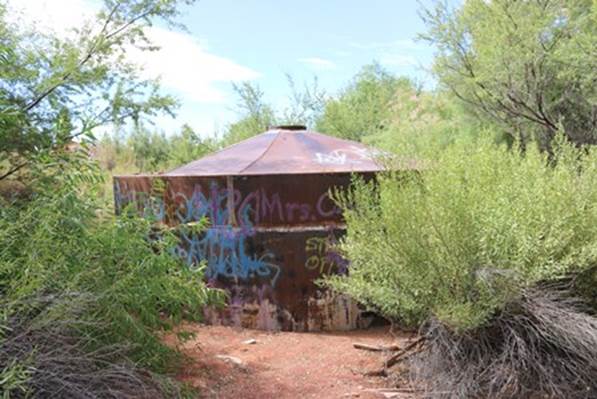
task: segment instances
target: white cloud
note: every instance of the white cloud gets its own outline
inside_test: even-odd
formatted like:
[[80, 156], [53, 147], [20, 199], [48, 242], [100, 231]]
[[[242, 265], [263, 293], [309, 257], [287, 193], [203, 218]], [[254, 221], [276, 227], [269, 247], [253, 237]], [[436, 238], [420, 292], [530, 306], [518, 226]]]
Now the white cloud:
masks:
[[7, 15], [9, 21], [25, 28], [55, 34], [61, 37], [65, 37], [71, 34], [73, 28], [82, 26], [92, 18], [95, 12], [90, 3], [83, 0], [8, 0], [8, 11]]
[[[207, 103], [222, 103], [226, 97], [225, 92], [218, 87], [218, 83], [225, 83], [259, 78], [259, 73], [247, 67], [238, 64], [232, 60], [210, 53], [206, 47], [190, 34], [172, 31], [157, 27], [150, 27], [147, 32], [147, 36], [162, 49], [152, 52], [144, 52], [133, 47], [126, 53], [130, 60], [144, 67], [143, 78], [160, 78], [163, 87], [171, 90], [189, 100]], [[97, 3], [92, 0], [9, 0], [13, 22], [32, 26], [41, 31], [49, 31], [61, 36], [68, 36], [73, 27], [81, 26], [92, 18], [97, 9]]]
[[375, 57], [383, 65], [395, 67], [410, 67], [419, 65], [418, 59], [421, 54], [418, 50], [423, 50], [427, 47], [424, 43], [420, 43], [409, 38], [407, 39], [398, 39], [389, 41], [364, 43], [360, 42], [351, 42], [349, 45], [354, 48], [361, 50], [367, 50], [376, 53]]
[[213, 103], [225, 102], [225, 93], [215, 85], [219, 82], [235, 82], [259, 78], [259, 73], [247, 67], [240, 65], [229, 59], [209, 53], [203, 45], [189, 34], [171, 31], [157, 27], [153, 27], [148, 30], [147, 35], [150, 40], [161, 48], [158, 52], [146, 52], [133, 48], [127, 54], [131, 60], [144, 67], [143, 76], [147, 78], [151, 78], [160, 76], [162, 85], [180, 92], [193, 101]]
[[317, 57], [310, 57], [306, 58], [301, 58], [297, 60], [313, 69], [318, 70], [330, 70], [336, 68], [336, 64], [329, 60]]

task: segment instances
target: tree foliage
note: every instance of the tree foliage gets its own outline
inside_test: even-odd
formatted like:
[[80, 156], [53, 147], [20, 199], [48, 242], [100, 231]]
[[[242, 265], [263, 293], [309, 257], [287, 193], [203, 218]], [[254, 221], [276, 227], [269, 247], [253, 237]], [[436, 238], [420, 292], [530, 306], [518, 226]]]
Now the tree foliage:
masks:
[[241, 141], [263, 132], [276, 125], [303, 125], [310, 128], [315, 125], [327, 100], [327, 95], [319, 86], [316, 78], [309, 84], [305, 84], [302, 88], [298, 88], [293, 78], [287, 74], [287, 79], [290, 90], [287, 107], [277, 108], [268, 103], [265, 98], [265, 94], [259, 87], [248, 82], [233, 85], [238, 97], [237, 109], [240, 119], [228, 126], [222, 137], [223, 145], [229, 145]]
[[362, 68], [351, 83], [335, 98], [329, 99], [324, 106], [322, 114], [317, 120], [315, 125], [316, 129], [324, 133], [347, 139], [360, 141], [364, 137], [378, 134], [386, 128], [392, 115], [392, 108], [397, 92], [401, 90], [415, 92], [420, 92], [409, 79], [396, 77], [377, 64], [372, 64]]
[[229, 145], [244, 140], [268, 130], [272, 126], [276, 124], [276, 118], [274, 109], [264, 100], [264, 93], [259, 87], [248, 82], [233, 85], [238, 97], [237, 109], [240, 115], [240, 119], [229, 126], [223, 136], [223, 141], [224, 145]]
[[[183, 319], [198, 320], [206, 303], [218, 303], [221, 298], [219, 292], [206, 288], [200, 270], [192, 270], [171, 254], [177, 238], [169, 232], [161, 232], [157, 241], [150, 222], [125, 216], [118, 219], [102, 212], [94, 190], [101, 177], [82, 170], [74, 164], [64, 166], [63, 173], [37, 185], [30, 200], [10, 203], [2, 201], [0, 209], [0, 302], [2, 313], [0, 324], [0, 352], [8, 356], [0, 356], [0, 381], [4, 388], [15, 381], [8, 373], [18, 367], [26, 367], [29, 371], [26, 378], [11, 389], [22, 390], [35, 397], [43, 397], [61, 386], [52, 387], [43, 382], [48, 376], [41, 365], [56, 362], [56, 367], [74, 368], [59, 378], [54, 375], [53, 384], [66, 384], [61, 394], [68, 396], [71, 376], [79, 383], [91, 390], [95, 381], [84, 373], [103, 373], [110, 367], [129, 368], [132, 374], [126, 377], [134, 380], [137, 367], [161, 373], [171, 370], [179, 355], [161, 342], [159, 331], [171, 328]], [[75, 370], [78, 361], [91, 368], [98, 353], [105, 367], [97, 370]], [[31, 333], [40, 341], [24, 344], [18, 331]], [[36, 335], [36, 331], [43, 332], [46, 327], [58, 335]], [[113, 396], [118, 397], [118, 384], [115, 384]], [[56, 359], [62, 352], [65, 357]]]
[[590, 0], [492, 1], [470, 0], [454, 10], [445, 3], [437, 1], [436, 6], [423, 14], [429, 31], [424, 35], [439, 51], [434, 63], [434, 70], [442, 85], [448, 88], [458, 97], [484, 117], [492, 118], [512, 137], [523, 144], [535, 139], [544, 150], [549, 150], [551, 142], [561, 126], [569, 140], [578, 144], [597, 144], [597, 93], [595, 84], [597, 77], [597, 3]]
[[[0, 178], [4, 186], [0, 200], [0, 391], [4, 397], [71, 398], [180, 397], [185, 391], [164, 374], [173, 371], [181, 355], [162, 343], [161, 334], [183, 320], [199, 320], [204, 304], [221, 303], [221, 292], [206, 288], [200, 269], [192, 270], [172, 254], [177, 241], [174, 232], [159, 230], [149, 222], [125, 215], [117, 219], [103, 209], [99, 190], [103, 175], [90, 155], [94, 129], [107, 125], [116, 126], [131, 122], [140, 129], [142, 119], [160, 112], [173, 112], [175, 100], [159, 93], [157, 83], [139, 79], [137, 68], [126, 61], [125, 52], [133, 46], [153, 50], [144, 33], [156, 19], [173, 24], [180, 4], [193, 2], [170, 0], [106, 0], [97, 18], [71, 34], [60, 38], [26, 30], [8, 22], [5, 2], [0, 3]], [[186, 127], [178, 138], [169, 141], [183, 158], [200, 148], [196, 135]], [[135, 148], [141, 157], [148, 155], [146, 142], [138, 142]], [[17, 190], [11, 184], [17, 180], [26, 185], [26, 190]], [[155, 158], [162, 154], [148, 153]], [[187, 148], [190, 141], [197, 145]], [[71, 144], [77, 138], [83, 142]]]
[[155, 49], [145, 36], [145, 29], [158, 19], [174, 25], [180, 3], [193, 3], [188, 0], [106, 0], [96, 18], [64, 38], [25, 29], [7, 20], [5, 2], [0, 2], [0, 77], [0, 169], [0, 180], [27, 170], [31, 162], [38, 162], [48, 155], [60, 150], [75, 138], [93, 139], [93, 132], [97, 127], [109, 124], [122, 124], [128, 121], [139, 122], [143, 117], [162, 112], [171, 113], [177, 104], [173, 98], [159, 94], [157, 82], [139, 79], [137, 67], [126, 59], [126, 50], [135, 47], [148, 51]]
[[150, 130], [146, 127], [140, 126], [129, 133], [125, 135], [116, 134], [103, 136], [96, 144], [93, 149], [93, 155], [98, 161], [103, 169], [111, 173], [156, 172], [165, 171], [197, 159], [219, 148], [220, 143], [213, 138], [201, 138], [190, 126], [184, 124], [179, 133], [167, 135]]
[[[413, 87], [402, 87], [395, 92], [389, 107], [389, 115], [385, 123], [385, 128], [363, 137], [362, 141], [367, 144], [387, 150], [400, 155], [414, 158], [419, 157], [433, 156], [439, 150], [448, 146], [454, 142], [463, 138], [471, 138], [480, 136], [489, 132], [487, 123], [476, 119], [467, 111], [459, 99], [444, 91], [431, 92], [418, 90]], [[498, 134], [495, 141], [500, 141]]]

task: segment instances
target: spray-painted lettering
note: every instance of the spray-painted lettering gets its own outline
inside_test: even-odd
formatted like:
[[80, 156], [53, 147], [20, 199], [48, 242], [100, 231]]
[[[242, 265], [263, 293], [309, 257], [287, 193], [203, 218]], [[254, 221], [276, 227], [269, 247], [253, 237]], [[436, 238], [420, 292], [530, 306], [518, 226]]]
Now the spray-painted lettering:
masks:
[[[159, 222], [179, 224], [187, 224], [206, 218], [211, 222], [209, 228], [201, 232], [194, 232], [189, 229], [179, 229], [180, 242], [174, 252], [185, 260], [190, 265], [198, 265], [202, 260], [207, 263], [206, 275], [208, 279], [224, 278], [241, 280], [264, 279], [274, 287], [281, 271], [275, 260], [274, 254], [264, 249], [258, 253], [248, 248], [250, 238], [256, 234], [256, 226], [271, 223], [303, 223], [315, 220], [333, 219], [342, 212], [329, 197], [327, 192], [320, 195], [314, 204], [301, 202], [283, 201], [279, 193], [269, 193], [263, 187], [243, 195], [239, 190], [223, 187], [214, 182], [204, 185], [196, 184], [192, 191], [178, 192], [169, 191], [166, 196], [170, 198], [170, 208], [167, 209], [162, 196], [152, 196], [148, 193], [132, 190], [125, 181], [116, 181], [114, 186], [115, 206], [120, 210], [129, 203], [134, 203], [138, 211], [145, 217]], [[331, 253], [326, 246], [322, 251], [315, 251], [309, 258], [306, 266], [311, 269], [330, 272], [335, 264], [330, 257]], [[314, 241], [308, 243], [308, 249], [316, 245]]]
[[345, 274], [347, 270], [348, 262], [340, 255], [335, 250], [336, 241], [332, 234], [331, 236], [325, 237], [311, 237], [306, 240], [305, 250], [307, 258], [305, 263], [305, 267], [310, 270], [318, 270], [320, 274], [331, 274], [336, 268], [336, 272], [340, 274]]

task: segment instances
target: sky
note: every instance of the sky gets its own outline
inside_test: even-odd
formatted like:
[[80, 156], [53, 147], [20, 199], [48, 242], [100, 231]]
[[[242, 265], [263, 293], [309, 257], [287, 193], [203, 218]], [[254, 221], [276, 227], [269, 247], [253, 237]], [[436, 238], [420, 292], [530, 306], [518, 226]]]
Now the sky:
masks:
[[[415, 0], [200, 0], [193, 5], [183, 7], [180, 21], [188, 28], [187, 32], [170, 30], [160, 26], [152, 27], [148, 35], [162, 48], [158, 53], [145, 54], [131, 51], [130, 58], [145, 67], [144, 77], [160, 77], [164, 92], [176, 96], [181, 104], [176, 118], [162, 117], [155, 120], [155, 127], [169, 134], [178, 131], [185, 122], [203, 136], [210, 136], [238, 118], [237, 99], [232, 87], [233, 82], [251, 81], [265, 92], [265, 101], [279, 108], [286, 106], [290, 91], [287, 80], [289, 74], [299, 87], [317, 77], [320, 88], [333, 95], [346, 85], [364, 65], [377, 61], [390, 72], [411, 77], [427, 87], [433, 87], [433, 79], [428, 72], [435, 51], [425, 42], [417, 40], [417, 35], [426, 29], [419, 15], [420, 2]], [[8, 0], [18, 18], [61, 35], [97, 11], [98, 0]]]

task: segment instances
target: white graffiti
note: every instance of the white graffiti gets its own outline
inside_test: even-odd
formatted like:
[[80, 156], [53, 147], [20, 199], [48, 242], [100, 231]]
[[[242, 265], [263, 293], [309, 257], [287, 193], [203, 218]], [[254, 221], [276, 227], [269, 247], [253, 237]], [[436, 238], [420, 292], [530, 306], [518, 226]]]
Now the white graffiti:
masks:
[[315, 154], [317, 162], [321, 164], [344, 165], [346, 162], [347, 155], [340, 150], [335, 150], [329, 153], [322, 153], [318, 152]]
[[315, 153], [315, 161], [320, 164], [341, 165], [345, 165], [349, 161], [356, 164], [360, 164], [364, 161], [372, 161], [383, 153], [378, 150], [360, 147], [354, 145], [344, 149], [339, 149], [326, 153], [319, 152]]

